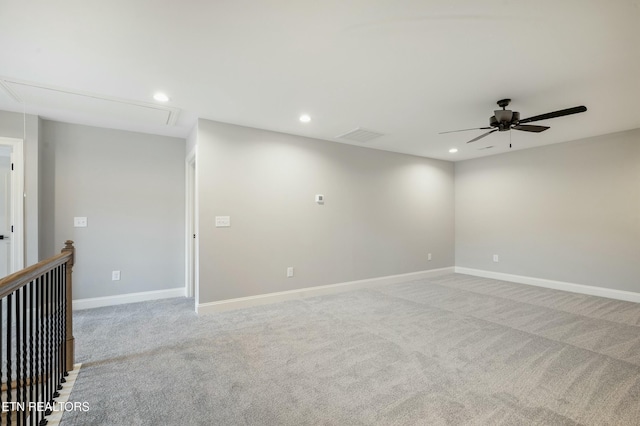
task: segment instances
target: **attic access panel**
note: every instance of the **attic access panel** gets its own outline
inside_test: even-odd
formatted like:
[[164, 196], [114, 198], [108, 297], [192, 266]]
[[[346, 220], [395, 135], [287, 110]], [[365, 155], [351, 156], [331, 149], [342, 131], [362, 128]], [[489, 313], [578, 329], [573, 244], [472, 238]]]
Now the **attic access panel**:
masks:
[[134, 121], [140, 123], [156, 125], [174, 125], [177, 119], [179, 109], [155, 104], [109, 97], [97, 94], [74, 91], [70, 89], [58, 88], [37, 83], [5, 79], [1, 79], [0, 84], [11, 98], [17, 102], [52, 109], [98, 116], [109, 119], [121, 121]]

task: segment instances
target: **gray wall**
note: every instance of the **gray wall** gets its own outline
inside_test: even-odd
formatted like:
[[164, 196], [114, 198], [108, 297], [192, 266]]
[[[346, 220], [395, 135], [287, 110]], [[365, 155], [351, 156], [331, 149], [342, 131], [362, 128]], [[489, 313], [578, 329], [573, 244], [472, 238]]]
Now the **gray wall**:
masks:
[[39, 144], [39, 118], [33, 115], [11, 112], [0, 111], [0, 136], [5, 137], [23, 139], [24, 159], [24, 185], [25, 193], [24, 216], [25, 232], [24, 236], [25, 254], [25, 267], [40, 261], [39, 254]]
[[[185, 139], [180, 139], [42, 120], [42, 146], [43, 200], [42, 242], [44, 256], [57, 253], [67, 238], [76, 241], [77, 259], [74, 274], [74, 299], [79, 299], [184, 287], [184, 197], [185, 179], [184, 161]], [[73, 216], [88, 216], [88, 228], [73, 228]], [[121, 281], [111, 281], [111, 270], [121, 270]]]
[[[198, 156], [200, 283], [200, 303], [452, 266], [454, 261], [454, 228], [453, 163], [374, 150], [203, 120], [198, 121]], [[231, 228], [215, 228], [215, 216], [231, 216]], [[313, 196], [319, 192], [326, 197], [325, 205], [316, 205]], [[295, 277], [286, 279], [287, 266], [295, 267]], [[433, 253], [433, 261], [427, 261], [427, 252]]]
[[[631, 131], [456, 163], [455, 169], [456, 217], [456, 266], [639, 292], [640, 284], [640, 129]], [[492, 262], [492, 254], [500, 254], [500, 263]]]

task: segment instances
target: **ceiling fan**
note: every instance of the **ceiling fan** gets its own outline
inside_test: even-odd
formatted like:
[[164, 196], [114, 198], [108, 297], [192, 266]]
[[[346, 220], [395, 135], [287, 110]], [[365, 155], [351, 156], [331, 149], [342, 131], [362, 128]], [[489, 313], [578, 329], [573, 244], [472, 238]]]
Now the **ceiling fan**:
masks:
[[516, 111], [505, 110], [511, 101], [510, 99], [502, 99], [497, 102], [498, 106], [503, 110], [494, 110], [495, 115], [490, 118], [490, 127], [484, 127], [443, 132], [439, 134], [473, 130], [489, 130], [489, 131], [467, 142], [468, 143], [474, 142], [487, 136], [497, 131], [504, 132], [502, 131], [516, 130], [539, 133], [550, 128], [548, 126], [532, 125], [526, 124], [534, 122], [588, 111], [585, 106], [578, 106], [534, 116], [520, 120], [520, 113]]

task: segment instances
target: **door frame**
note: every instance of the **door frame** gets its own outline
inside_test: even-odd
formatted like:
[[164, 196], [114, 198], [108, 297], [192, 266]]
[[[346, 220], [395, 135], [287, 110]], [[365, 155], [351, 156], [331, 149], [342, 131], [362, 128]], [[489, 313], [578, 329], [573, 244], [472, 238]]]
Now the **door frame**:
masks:
[[25, 197], [24, 190], [24, 139], [0, 137], [0, 145], [12, 146], [12, 153], [11, 157], [13, 166], [13, 172], [11, 178], [11, 211], [10, 216], [13, 229], [10, 239], [11, 263], [9, 266], [10, 273], [19, 271], [24, 268], [25, 251], [24, 250], [24, 201]]
[[199, 259], [198, 236], [198, 205], [197, 168], [197, 147], [196, 145], [186, 157], [185, 166], [186, 200], [185, 222], [186, 226], [185, 251], [185, 296], [195, 298], [195, 307], [197, 307], [199, 299]]

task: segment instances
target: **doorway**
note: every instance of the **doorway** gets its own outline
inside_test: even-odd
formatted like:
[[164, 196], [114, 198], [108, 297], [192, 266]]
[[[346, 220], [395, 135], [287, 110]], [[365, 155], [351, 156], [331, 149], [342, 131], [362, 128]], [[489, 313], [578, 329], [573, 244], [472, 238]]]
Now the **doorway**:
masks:
[[24, 194], [23, 139], [5, 138], [0, 137], [0, 278], [20, 270], [24, 267], [24, 235], [23, 231], [24, 215]]
[[198, 292], [198, 238], [197, 204], [196, 153], [197, 147], [196, 147], [187, 155], [186, 162], [186, 244], [185, 251], [186, 255], [185, 270], [185, 280], [186, 284], [185, 293], [186, 297], [193, 297], [195, 301], [195, 308], [197, 309], [199, 297]]

